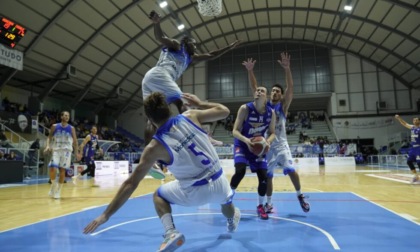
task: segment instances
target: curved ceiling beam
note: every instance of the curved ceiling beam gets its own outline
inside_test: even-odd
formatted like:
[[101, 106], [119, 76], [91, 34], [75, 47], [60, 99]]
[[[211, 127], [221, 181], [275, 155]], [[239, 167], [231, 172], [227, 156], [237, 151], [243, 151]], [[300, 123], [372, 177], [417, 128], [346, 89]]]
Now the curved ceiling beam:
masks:
[[[92, 41], [102, 33], [99, 32], [109, 27], [112, 23], [113, 25], [114, 21], [122, 15], [126, 13], [126, 11], [130, 9], [134, 6], [138, 4], [138, 3], [143, 0], [133, 0], [129, 5], [125, 6], [122, 10], [117, 13], [110, 19], [100, 27], [98, 31], [93, 34], [83, 46], [79, 48], [79, 49], [73, 56], [70, 60], [68, 64], [71, 64], [81, 53], [90, 43]], [[85, 96], [88, 92], [92, 84], [91, 80], [84, 88], [73, 100], [70, 107], [73, 109]], [[99, 71], [93, 78], [95, 80], [98, 75]], [[99, 69], [103, 69], [103, 65], [102, 67]]]
[[420, 13], [420, 8], [402, 1], [396, 0], [386, 0], [386, 1], [404, 8], [408, 9], [412, 11], [414, 11], [418, 13]]
[[[407, 39], [412, 41], [413, 43], [420, 44], [420, 40], [407, 34], [395, 29], [395, 28], [385, 25], [375, 21], [364, 18], [351, 14], [346, 14], [345, 17], [363, 22], [368, 23], [374, 26], [377, 26], [392, 33], [395, 33]], [[194, 30], [202, 27], [214, 22], [219, 21], [227, 17], [229, 18], [234, 17], [239, 15], [239, 16], [247, 14], [252, 14], [259, 11], [266, 12], [266, 8], [259, 8], [259, 9], [244, 11], [228, 14], [230, 15], [221, 16], [215, 19], [212, 19], [205, 22], [189, 28], [189, 30]], [[317, 12], [329, 14], [334, 15], [341, 15], [341, 12], [334, 11], [317, 8], [313, 8], [291, 7], [276, 7], [274, 8], [270, 8], [270, 11], [277, 10], [279, 11], [284, 10], [294, 11], [294, 10], [298, 11]]]
[[[346, 17], [350, 18], [364, 22], [369, 23], [375, 26], [378, 26], [384, 29], [397, 34], [411, 40], [415, 43], [420, 44], [420, 40], [418, 40], [404, 33], [393, 28], [374, 21], [351, 14], [346, 14]], [[210, 24], [211, 23], [219, 21], [223, 19], [238, 16], [242, 16], [246, 14], [250, 14], [255, 13], [262, 11], [266, 12], [268, 8], [253, 9], [255, 10], [242, 11], [223, 16], [218, 17], [199, 24], [188, 29], [191, 33], [192, 32], [197, 29]], [[287, 10], [294, 11], [292, 10], [305, 11], [311, 11], [325, 13], [333, 15], [341, 15], [342, 12], [321, 9], [319, 8], [286, 7], [278, 7], [274, 8], [270, 8], [270, 11], [276, 10], [280, 11], [283, 10]], [[130, 42], [135, 40], [141, 36], [143, 32], [140, 32], [117, 51], [102, 67], [98, 72], [102, 72], [105, 67], [123, 51], [124, 47], [128, 46]], [[117, 89], [122, 85], [123, 81], [120, 81], [108, 95], [108, 98], [99, 104], [95, 109], [98, 113], [104, 106], [114, 95]], [[196, 3], [192, 3], [176, 10], [174, 14], [175, 15], [187, 9], [195, 7]], [[144, 29], [144, 33], [153, 28], [153, 23]], [[91, 85], [99, 74], [95, 74], [96, 77], [90, 80]], [[162, 21], [172, 16], [173, 15], [168, 15], [164, 17], [163, 16]], [[129, 71], [122, 80], [123, 80], [133, 72]], [[152, 50], [154, 51], [148, 53], [153, 55], [157, 50]], [[144, 63], [146, 57], [138, 63]], [[135, 70], [138, 67], [134, 67]], [[334, 30], [329, 30], [330, 32]]]
[[[351, 14], [345, 16], [363, 22], [369, 23], [375, 26], [378, 26], [384, 29], [397, 34], [407, 39], [411, 40], [415, 43], [420, 44], [420, 40], [419, 40], [393, 28], [374, 21]], [[211, 23], [219, 21], [226, 18], [230, 18], [236, 16], [241, 16], [247, 14], [255, 13], [261, 11], [267, 12], [267, 8], [260, 8], [258, 9], [238, 12], [223, 16], [218, 17], [189, 28], [190, 33], [191, 32], [203, 26], [205, 26]], [[270, 8], [270, 11], [276, 10], [280, 11], [282, 10], [299, 11], [318, 12], [325, 13], [333, 15], [340, 15], [341, 12], [334, 11], [317, 8], [289, 7], [276, 7], [274, 8]], [[145, 57], [135, 65], [125, 76], [118, 84], [109, 95], [107, 100], [98, 105], [95, 110], [100, 110], [104, 105], [121, 85], [130, 74], [141, 64], [149, 57]], [[197, 4], [193, 3], [176, 10], [175, 13], [176, 14], [183, 11], [193, 7]], [[134, 37], [131, 42], [137, 39], [142, 34], [152, 28], [154, 24], [151, 24], [145, 29]], [[109, 60], [109, 62], [116, 58], [121, 51], [122, 50], [118, 50]], [[334, 30], [330, 29], [317, 27], [311, 27], [314, 29], [318, 29], [330, 32]], [[161, 48], [157, 48], [148, 54], [152, 55]], [[373, 42], [369, 41], [369, 44], [372, 44], [376, 47], [380, 45]], [[354, 36], [354, 34], [350, 34], [341, 32], [341, 34], [345, 34], [349, 36]], [[172, 16], [168, 15], [161, 19], [164, 20]], [[227, 35], [223, 34], [216, 37], [217, 38]], [[122, 47], [129, 46], [128, 42]], [[236, 32], [231, 32], [231, 34], [238, 33], [238, 31], [234, 31]], [[212, 38], [206, 41], [215, 40], [215, 38]], [[241, 31], [245, 31], [248, 29], [241, 29]], [[309, 26], [302, 26], [306, 28]], [[104, 64], [102, 68], [106, 67]], [[295, 27], [295, 25], [289, 25]], [[387, 48], [386, 51], [390, 51]], [[90, 81], [93, 83], [93, 79]], [[104, 71], [100, 69], [99, 71]], [[204, 44], [204, 42], [200, 44]], [[339, 49], [343, 50], [342, 48]]]
[[[57, 74], [55, 79], [59, 79], [63, 72], [66, 72], [67, 66], [68, 65], [74, 62], [80, 55], [83, 50], [87, 48], [87, 47], [96, 37], [100, 35], [102, 30], [106, 29], [109, 26], [118, 18], [122, 15], [130, 8], [134, 5], [143, 0], [133, 0], [133, 2], [128, 5], [118, 12], [94, 32], [78, 49], [72, 56], [69, 61], [65, 64], [62, 70]], [[52, 83], [45, 88], [43, 93], [39, 96], [41, 101], [42, 100], [46, 98], [51, 92], [59, 82], [60, 81], [53, 81]], [[72, 2], [74, 1], [69, 1]]]
[[[40, 40], [51, 28], [56, 22], [59, 18], [60, 18], [67, 12], [70, 7], [74, 5], [77, 1], [69, 1], [45, 26], [41, 29], [41, 33], [38, 34], [35, 39], [32, 40], [32, 41], [25, 50], [24, 53], [25, 56], [32, 51], [34, 47], [38, 44]], [[10, 69], [0, 81], [0, 88], [4, 85], [6, 85], [9, 80], [17, 73], [17, 69]]]
[[[325, 48], [326, 47], [335, 48], [346, 52], [350, 52], [359, 57], [365, 59], [371, 63], [378, 66], [383, 70], [389, 73], [397, 79], [402, 83], [408, 88], [412, 88], [411, 87], [408, 82], [392, 71], [387, 69], [387, 68], [378, 62], [374, 61], [373, 60], [362, 55], [357, 52], [355, 52], [343, 47], [343, 48], [336, 45], [331, 42], [323, 44]], [[363, 38], [355, 37], [365, 43], [373, 46], [377, 46], [381, 49], [394, 56], [400, 60], [404, 60], [405, 58], [382, 46], [377, 45]], [[206, 43], [214, 39], [217, 39], [222, 36], [227, 36], [236, 33], [240, 33], [251, 28], [245, 28], [243, 29], [234, 31], [220, 35], [204, 41], [203, 43]], [[298, 25], [288, 25], [280, 27], [292, 27], [316, 29], [327, 32], [331, 30], [324, 28], [320, 29], [319, 27], [312, 26]], [[285, 39], [285, 41], [305, 41], [322, 46], [321, 42], [304, 40]], [[420, 72], [420, 65], [418, 66], [413, 63], [405, 61], [408, 64], [415, 69]], [[344, 32], [339, 31], [338, 35], [353, 36], [355, 35]], [[272, 28], [272, 26], [264, 26], [252, 27], [255, 29], [268, 28]]]

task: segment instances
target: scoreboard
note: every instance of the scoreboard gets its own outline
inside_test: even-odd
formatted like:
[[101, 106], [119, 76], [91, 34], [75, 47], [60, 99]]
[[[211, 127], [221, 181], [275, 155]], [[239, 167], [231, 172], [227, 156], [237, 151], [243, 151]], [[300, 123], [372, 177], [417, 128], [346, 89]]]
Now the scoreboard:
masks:
[[0, 43], [5, 45], [11, 48], [14, 48], [21, 39], [25, 36], [26, 30], [25, 28], [18, 24], [4, 17], [1, 17], [0, 28]]

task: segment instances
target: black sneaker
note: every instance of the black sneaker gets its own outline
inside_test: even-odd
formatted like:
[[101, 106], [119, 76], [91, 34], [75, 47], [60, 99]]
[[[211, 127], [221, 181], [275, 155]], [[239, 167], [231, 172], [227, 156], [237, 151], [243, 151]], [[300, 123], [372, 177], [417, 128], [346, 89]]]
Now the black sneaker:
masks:
[[300, 205], [303, 211], [306, 213], [310, 211], [310, 204], [307, 202], [305, 200], [306, 197], [302, 194], [301, 193], [298, 197], [298, 199], [300, 203]]

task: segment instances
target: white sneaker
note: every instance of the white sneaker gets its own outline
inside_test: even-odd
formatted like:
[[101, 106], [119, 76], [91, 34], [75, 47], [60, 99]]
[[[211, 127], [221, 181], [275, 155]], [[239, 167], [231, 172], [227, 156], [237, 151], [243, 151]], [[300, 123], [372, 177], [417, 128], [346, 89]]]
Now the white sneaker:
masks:
[[164, 240], [159, 248], [158, 252], [165, 252], [174, 251], [180, 247], [185, 243], [185, 239], [184, 235], [176, 230], [173, 232], [171, 232], [164, 235]]
[[232, 223], [229, 223], [228, 221], [227, 228], [228, 232], [235, 232], [239, 224], [241, 216], [241, 213], [239, 208], [235, 207], [235, 211]]
[[75, 184], [77, 184], [77, 180], [81, 178], [81, 176], [79, 173], [78, 175], [72, 176], [72, 180], [73, 184], [77, 185]]
[[419, 181], [419, 177], [416, 173], [416, 175], [414, 175], [412, 179], [412, 183], [415, 183]]
[[54, 196], [54, 189], [52, 186], [48, 194], [51, 198], [52, 197]]
[[59, 194], [61, 194], [59, 190], [57, 190], [54, 194], [54, 199], [60, 199], [61, 197], [61, 195]]

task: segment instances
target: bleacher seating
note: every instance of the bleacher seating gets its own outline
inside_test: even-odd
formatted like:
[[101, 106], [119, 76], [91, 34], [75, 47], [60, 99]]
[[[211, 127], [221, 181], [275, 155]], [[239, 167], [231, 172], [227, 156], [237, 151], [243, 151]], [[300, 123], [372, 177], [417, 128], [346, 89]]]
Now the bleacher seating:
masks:
[[325, 121], [315, 121], [311, 123], [312, 125], [311, 129], [306, 128], [302, 128], [300, 124], [297, 128], [296, 126], [295, 132], [294, 134], [290, 134], [287, 136], [289, 145], [299, 144], [299, 134], [301, 131], [306, 133], [309, 138], [315, 138], [315, 139], [320, 136], [323, 137], [327, 136], [326, 137], [330, 140], [335, 140], [335, 137], [333, 133], [329, 128], [327, 122]]
[[212, 136], [215, 140], [221, 141], [225, 144], [233, 144], [233, 139], [234, 139], [231, 132], [225, 129], [224, 125], [220, 124], [218, 124], [214, 129]]

